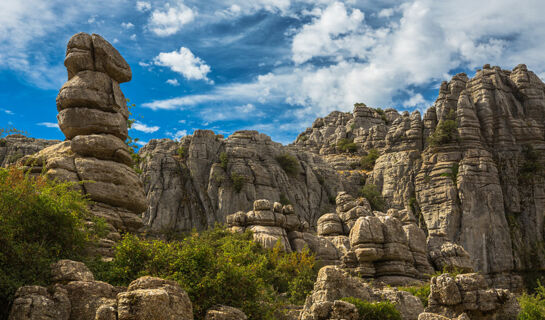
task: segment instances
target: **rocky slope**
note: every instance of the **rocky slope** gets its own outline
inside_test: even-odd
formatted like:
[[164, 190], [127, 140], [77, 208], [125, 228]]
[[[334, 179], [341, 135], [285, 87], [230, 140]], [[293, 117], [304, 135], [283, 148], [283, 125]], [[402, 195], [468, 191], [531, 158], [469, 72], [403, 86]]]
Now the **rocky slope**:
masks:
[[11, 164], [15, 164], [18, 160], [24, 156], [33, 154], [49, 146], [59, 143], [61, 141], [55, 140], [50, 140], [30, 138], [20, 134], [12, 134], [0, 139], [0, 167], [5, 167]]
[[262, 198], [285, 203], [291, 203], [302, 220], [313, 226], [321, 214], [334, 209], [336, 192], [346, 190], [356, 192], [356, 188], [332, 169], [319, 156], [295, 147], [286, 147], [274, 142], [267, 136], [254, 131], [239, 131], [226, 138], [206, 130], [197, 130], [194, 134], [183, 138], [179, 143], [168, 139], [152, 140], [139, 151], [142, 172], [141, 176], [146, 194], [150, 205], [144, 215], [144, 221], [152, 232], [181, 231], [188, 231], [194, 228], [201, 229], [219, 222], [224, 222], [227, 215], [240, 210], [247, 211], [251, 209], [255, 200]]
[[[365, 155], [372, 149], [377, 149], [380, 155], [373, 170], [369, 172], [367, 182], [377, 185], [391, 208], [406, 208], [422, 219], [420, 225], [427, 233], [431, 250], [445, 241], [461, 244], [474, 260], [474, 268], [486, 274], [497, 286], [512, 287], [520, 286], [520, 278], [512, 277], [513, 273], [524, 273], [531, 270], [543, 270], [545, 261], [543, 212], [545, 212], [544, 158], [545, 144], [545, 84], [522, 64], [510, 71], [486, 65], [471, 80], [464, 74], [455, 75], [450, 82], [442, 83], [438, 99], [422, 118], [418, 111], [398, 113], [392, 109], [384, 111], [368, 108], [362, 104], [356, 105], [353, 113], [334, 112], [324, 118], [317, 119], [311, 128], [300, 134], [294, 145], [318, 154], [338, 169], [354, 166], [354, 158]], [[339, 150], [343, 138], [357, 145], [353, 154], [346, 154]], [[455, 128], [449, 132], [449, 126]]]

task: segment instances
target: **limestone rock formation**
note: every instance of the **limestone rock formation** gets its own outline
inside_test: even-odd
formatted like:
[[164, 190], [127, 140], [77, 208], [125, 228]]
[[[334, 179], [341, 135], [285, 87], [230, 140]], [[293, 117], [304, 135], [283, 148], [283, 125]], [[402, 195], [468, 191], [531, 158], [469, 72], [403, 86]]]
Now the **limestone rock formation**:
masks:
[[109, 226], [109, 235], [100, 241], [97, 253], [106, 256], [111, 256], [113, 243], [120, 238], [119, 232], [129, 231], [136, 232], [143, 226], [140, 215], [148, 208], [141, 180], [130, 166], [132, 161], [128, 148], [124, 141], [127, 137], [128, 108], [119, 84], [131, 80], [131, 71], [129, 66], [115, 48], [97, 34], [77, 33], [68, 42], [65, 61], [69, 79], [62, 87], [57, 97], [57, 103], [59, 127], [66, 136], [66, 141], [50, 146], [33, 155], [24, 157], [20, 162], [36, 173], [44, 171], [50, 178], [75, 182], [77, 187], [93, 201], [90, 210], [95, 215], [105, 219]]
[[25, 156], [33, 154], [49, 146], [59, 143], [61, 141], [53, 140], [49, 140], [30, 138], [20, 134], [12, 134], [0, 139], [0, 167], [5, 167], [11, 164], [15, 164], [17, 161]]
[[401, 314], [403, 319], [410, 320], [416, 320], [418, 316], [424, 309], [420, 300], [407, 292], [388, 287], [379, 288], [371, 285], [364, 280], [358, 277], [353, 277], [337, 266], [327, 266], [320, 269], [316, 283], [312, 292], [307, 298], [300, 320], [353, 319], [354, 311], [349, 304], [340, 301], [341, 298], [348, 297], [352, 297], [371, 302], [386, 300], [395, 303], [396, 308]]
[[[334, 112], [323, 118], [318, 118], [311, 127], [299, 135], [294, 145], [320, 155], [337, 170], [362, 172], [367, 184], [376, 184], [390, 208], [410, 210], [426, 234], [435, 267], [441, 269], [446, 263], [467, 270], [478, 270], [484, 273], [488, 281], [499, 287], [520, 289], [521, 281], [517, 274], [532, 270], [544, 270], [545, 252], [542, 247], [544, 237], [545, 183], [545, 84], [522, 64], [510, 71], [486, 65], [471, 80], [464, 74], [455, 75], [451, 81], [442, 83], [436, 103], [427, 110], [423, 117], [416, 111], [399, 113], [392, 109], [383, 110], [369, 108], [362, 104], [355, 105], [352, 113]], [[378, 150], [379, 156], [372, 171], [363, 170], [358, 166], [359, 159], [372, 149]], [[340, 148], [348, 142], [355, 144], [349, 148]]]
[[236, 308], [222, 305], [218, 305], [208, 310], [205, 316], [205, 320], [247, 320], [247, 316], [240, 310]]
[[151, 319], [172, 320], [193, 320], [192, 305], [187, 294], [176, 282], [152, 277], [142, 277], [132, 282], [128, 288], [116, 287], [104, 282], [94, 280], [94, 276], [83, 263], [69, 260], [61, 260], [51, 266], [53, 284], [48, 288], [37, 286], [25, 286], [18, 289], [9, 317], [10, 320], [36, 320], [40, 319], [71, 320], [147, 320]]
[[[314, 226], [321, 213], [334, 208], [334, 197], [339, 190], [355, 191], [346, 180], [336, 174], [319, 156], [274, 142], [267, 136], [254, 131], [237, 131], [226, 139], [208, 130], [196, 130], [192, 135], [184, 137], [178, 142], [167, 139], [153, 140], [140, 149], [142, 176], [146, 194], [150, 205], [144, 216], [144, 221], [149, 227], [151, 232], [170, 231], [188, 231], [193, 228], [203, 229], [218, 222], [224, 222], [227, 215], [240, 210], [247, 211], [252, 210], [254, 200], [267, 199], [274, 201], [291, 202], [300, 219]], [[283, 157], [292, 159], [291, 167], [283, 169], [278, 160]]]
[[[426, 312], [436, 314], [450, 318], [456, 318], [466, 314], [468, 318], [473, 320], [490, 319], [515, 319], [519, 311], [518, 303], [514, 295], [505, 289], [488, 289], [485, 278], [481, 275], [476, 273], [462, 274], [453, 277], [447, 273], [431, 279], [431, 291], [429, 299], [429, 305], [426, 309]], [[428, 315], [418, 317], [420, 320], [427, 319]]]

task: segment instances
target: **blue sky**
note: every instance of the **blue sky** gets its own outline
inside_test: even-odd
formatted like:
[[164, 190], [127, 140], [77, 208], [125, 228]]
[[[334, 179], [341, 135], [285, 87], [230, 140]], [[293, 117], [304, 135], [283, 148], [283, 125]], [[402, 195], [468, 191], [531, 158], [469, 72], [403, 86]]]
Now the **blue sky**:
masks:
[[522, 62], [545, 79], [545, 3], [541, 1], [479, 1], [469, 0], [447, 1], [417, 0], [413, 1], [329, 0], [208, 0], [135, 1], [125, 0], [2, 0], [0, 7], [0, 127], [13, 126], [39, 138], [60, 139], [65, 138], [56, 126], [55, 98], [60, 87], [67, 79], [63, 62], [66, 44], [71, 35], [81, 31], [101, 34], [117, 48], [132, 67], [133, 81], [121, 85], [125, 94], [136, 106], [132, 110], [138, 122], [130, 133], [144, 142], [154, 138], [179, 138], [198, 129], [210, 129], [225, 135], [240, 129], [255, 129], [270, 135], [276, 142], [289, 143], [316, 118], [335, 110], [350, 111], [356, 101], [375, 107], [393, 107], [399, 110], [424, 110], [433, 104], [440, 82], [461, 71], [473, 75], [476, 69], [487, 63], [509, 69]]

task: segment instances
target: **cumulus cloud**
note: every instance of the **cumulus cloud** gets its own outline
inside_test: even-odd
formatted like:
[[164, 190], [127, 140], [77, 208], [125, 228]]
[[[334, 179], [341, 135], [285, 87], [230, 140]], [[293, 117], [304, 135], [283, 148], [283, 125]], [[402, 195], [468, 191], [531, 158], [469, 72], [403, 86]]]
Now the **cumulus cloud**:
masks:
[[207, 78], [207, 74], [212, 70], [203, 60], [195, 56], [187, 47], [181, 47], [178, 51], [166, 52], [160, 53], [153, 61], [155, 65], [171, 68], [169, 69], [182, 75], [189, 80], [200, 80], [211, 81]]
[[140, 122], [136, 121], [138, 122], [133, 123], [131, 129], [134, 130], [146, 133], [153, 133], [159, 130], [161, 128], [158, 126], [149, 126]]
[[126, 29], [129, 29], [134, 28], [134, 24], [133, 24], [130, 22], [124, 22], [120, 24], [122, 25], [121, 26]]
[[173, 129], [176, 131], [172, 132], [167, 132], [166, 135], [174, 139], [174, 140], [178, 140], [187, 135], [187, 130], [179, 130]]
[[47, 122], [40, 122], [42, 123], [37, 123], [37, 125], [42, 126], [49, 128], [59, 128], [58, 124], [57, 123]]
[[151, 10], [151, 4], [150, 2], [142, 1], [137, 1], [136, 3], [136, 7], [138, 11], [143, 12]]
[[195, 19], [196, 14], [192, 9], [188, 7], [181, 1], [177, 1], [174, 5], [167, 3], [164, 8], [154, 10], [151, 15], [149, 22], [149, 26], [150, 30], [160, 37], [164, 37], [172, 35], [180, 31], [183, 26], [191, 22]]
[[166, 83], [173, 86], [179, 86], [180, 84], [177, 79], [169, 79], [165, 81], [167, 82]]

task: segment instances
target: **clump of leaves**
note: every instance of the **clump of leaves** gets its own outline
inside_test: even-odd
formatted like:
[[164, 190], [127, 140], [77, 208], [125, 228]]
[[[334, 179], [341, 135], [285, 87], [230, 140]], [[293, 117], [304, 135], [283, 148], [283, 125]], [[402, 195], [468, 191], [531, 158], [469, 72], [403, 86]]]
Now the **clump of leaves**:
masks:
[[377, 159], [379, 158], [380, 154], [378, 150], [373, 148], [368, 151], [367, 155], [362, 157], [360, 161], [360, 164], [363, 169], [368, 170], [373, 170], [374, 167]]
[[392, 302], [388, 301], [382, 301], [373, 303], [356, 298], [352, 297], [345, 297], [340, 300], [345, 301], [355, 305], [358, 311], [359, 317], [360, 320], [402, 320], [401, 315]]
[[293, 156], [287, 153], [282, 155], [275, 157], [275, 159], [279, 164], [282, 169], [289, 175], [293, 176], [297, 174], [299, 171], [299, 163], [297, 159]]
[[242, 189], [246, 181], [246, 177], [243, 175], [233, 172], [230, 177], [231, 181], [236, 192], [239, 193]]
[[87, 201], [81, 193], [75, 190], [73, 183], [52, 181], [43, 176], [34, 177], [24, 173], [21, 169], [14, 167], [6, 169], [0, 168], [0, 306], [0, 319], [7, 319], [10, 304], [18, 287], [25, 285], [48, 285], [50, 278], [50, 264], [61, 259], [81, 259], [81, 253], [87, 244], [96, 239], [96, 232], [102, 233], [101, 227], [105, 223], [96, 220], [94, 226], [85, 223], [85, 219], [90, 217], [87, 211]]
[[380, 191], [379, 191], [377, 186], [373, 184], [366, 184], [361, 190], [361, 195], [368, 200], [373, 210], [382, 211], [384, 211], [386, 207], [386, 203]]
[[240, 234], [231, 232], [224, 227], [218, 226], [212, 229], [198, 233], [194, 232], [179, 241], [145, 240], [132, 235], [125, 235], [117, 247], [113, 261], [94, 265], [95, 276], [99, 279], [113, 284], [126, 286], [131, 281], [141, 276], [148, 275], [176, 280], [188, 294], [192, 302], [196, 319], [202, 319], [207, 309], [215, 305], [220, 304], [241, 308], [252, 319], [275, 319], [275, 314], [280, 305], [289, 303], [302, 304], [306, 296], [312, 289], [317, 273], [314, 258], [308, 251], [285, 253], [278, 244], [273, 250], [264, 249], [253, 240], [252, 233], [248, 231]]
[[357, 146], [353, 141], [353, 139], [343, 138], [337, 142], [337, 148], [342, 152], [352, 153], [357, 151], [358, 147]]
[[405, 291], [410, 293], [420, 299], [425, 308], [426, 307], [428, 306], [428, 298], [430, 294], [430, 285], [431, 284], [427, 283], [426, 284], [419, 286], [412, 286], [398, 287], [398, 290]]
[[187, 151], [186, 153], [186, 148], [183, 146], [181, 146], [177, 148], [176, 152], [178, 156], [182, 159], [184, 159], [186, 157]]
[[228, 160], [228, 156], [226, 152], [221, 152], [219, 156], [220, 164], [220, 165], [223, 169], [227, 169]]
[[444, 120], [440, 121], [434, 132], [428, 137], [428, 144], [433, 147], [436, 147], [450, 143], [459, 142], [460, 138], [457, 130], [458, 124], [455, 118], [455, 113], [452, 109]]
[[517, 299], [518, 300], [521, 310], [517, 318], [519, 320], [528, 320], [545, 319], [545, 289], [538, 280], [538, 285], [534, 294], [529, 294], [525, 293]]

